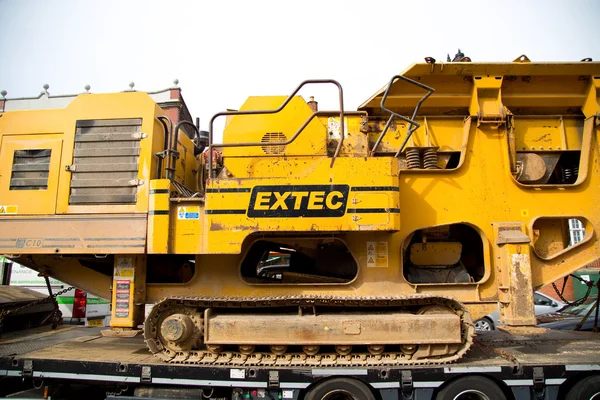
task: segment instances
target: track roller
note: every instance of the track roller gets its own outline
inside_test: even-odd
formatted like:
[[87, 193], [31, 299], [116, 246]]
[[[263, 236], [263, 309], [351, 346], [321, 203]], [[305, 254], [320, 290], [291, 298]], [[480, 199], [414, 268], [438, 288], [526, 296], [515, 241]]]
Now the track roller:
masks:
[[320, 346], [316, 345], [306, 345], [302, 346], [302, 348], [305, 354], [312, 356], [318, 354], [319, 350], [320, 350]]

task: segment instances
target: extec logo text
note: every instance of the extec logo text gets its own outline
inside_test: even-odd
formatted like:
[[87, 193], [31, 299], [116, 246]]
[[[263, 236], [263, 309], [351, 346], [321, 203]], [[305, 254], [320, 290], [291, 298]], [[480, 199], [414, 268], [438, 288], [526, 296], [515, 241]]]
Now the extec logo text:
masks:
[[279, 185], [277, 186], [255, 186], [252, 191], [248, 212], [248, 217], [339, 217], [345, 214], [349, 188], [349, 185], [295, 185], [291, 186]]

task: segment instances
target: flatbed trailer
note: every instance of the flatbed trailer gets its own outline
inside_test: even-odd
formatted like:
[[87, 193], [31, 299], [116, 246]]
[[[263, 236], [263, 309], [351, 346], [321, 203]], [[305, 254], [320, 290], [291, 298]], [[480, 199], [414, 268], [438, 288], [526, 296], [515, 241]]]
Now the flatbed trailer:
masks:
[[[542, 335], [530, 336], [511, 336], [499, 331], [483, 332], [477, 336], [471, 350], [457, 363], [406, 367], [359, 367], [333, 365], [327, 368], [293, 367], [282, 365], [267, 365], [249, 368], [237, 368], [232, 363], [212, 366], [171, 364], [158, 360], [147, 349], [141, 336], [130, 338], [102, 337], [100, 328], [61, 326], [56, 331], [45, 327], [3, 335], [0, 339], [0, 395], [27, 398], [46, 395], [52, 398], [83, 398], [74, 388], [86, 388], [86, 398], [162, 398], [275, 399], [330, 398], [321, 394], [330, 385], [343, 388], [360, 400], [371, 398], [353, 392], [352, 385], [366, 386], [375, 399], [444, 399], [481, 398], [495, 399], [494, 390], [481, 396], [461, 397], [447, 391], [449, 387], [476, 387], [480, 383], [499, 389], [506, 399], [565, 399], [569, 390], [583, 386], [600, 392], [600, 344], [594, 332], [549, 331]], [[315, 394], [315, 388], [322, 390]]]

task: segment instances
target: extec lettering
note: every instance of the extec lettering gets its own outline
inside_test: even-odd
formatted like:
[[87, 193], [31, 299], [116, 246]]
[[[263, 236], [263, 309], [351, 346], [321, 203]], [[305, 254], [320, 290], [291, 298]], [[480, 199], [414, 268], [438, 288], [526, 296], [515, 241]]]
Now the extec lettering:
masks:
[[349, 185], [299, 185], [289, 186], [279, 185], [277, 186], [257, 186], [253, 188], [248, 209], [248, 217], [342, 217], [345, 213], [349, 189]]

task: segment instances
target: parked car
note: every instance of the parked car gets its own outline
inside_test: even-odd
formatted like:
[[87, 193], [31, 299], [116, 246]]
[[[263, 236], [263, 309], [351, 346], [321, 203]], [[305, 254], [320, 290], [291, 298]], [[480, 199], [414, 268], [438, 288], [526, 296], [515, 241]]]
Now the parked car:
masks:
[[584, 331], [592, 331], [594, 326], [595, 314], [595, 309], [593, 309], [596, 303], [597, 297], [596, 295], [588, 297], [582, 304], [574, 306], [566, 306], [555, 313], [546, 315], [542, 315], [538, 317], [538, 326], [555, 330], [575, 330], [576, 326], [580, 323], [584, 316], [591, 310], [590, 314], [579, 330]]
[[[534, 307], [536, 316], [553, 313], [559, 310], [565, 306], [565, 304], [554, 299], [540, 292], [534, 292]], [[487, 331], [494, 330], [500, 324], [500, 312], [498, 310], [474, 322], [476, 331]]]
[[[99, 298], [84, 291], [79, 289], [73, 289], [57, 297], [57, 301], [65, 323], [82, 323], [93, 326], [106, 326], [110, 319], [110, 302], [105, 299]], [[47, 296], [48, 292], [45, 280], [43, 277], [38, 276], [38, 272], [13, 262], [10, 278], [10, 285], [24, 287], [30, 289]], [[50, 278], [50, 284], [54, 294], [70, 286], [55, 279]]]

